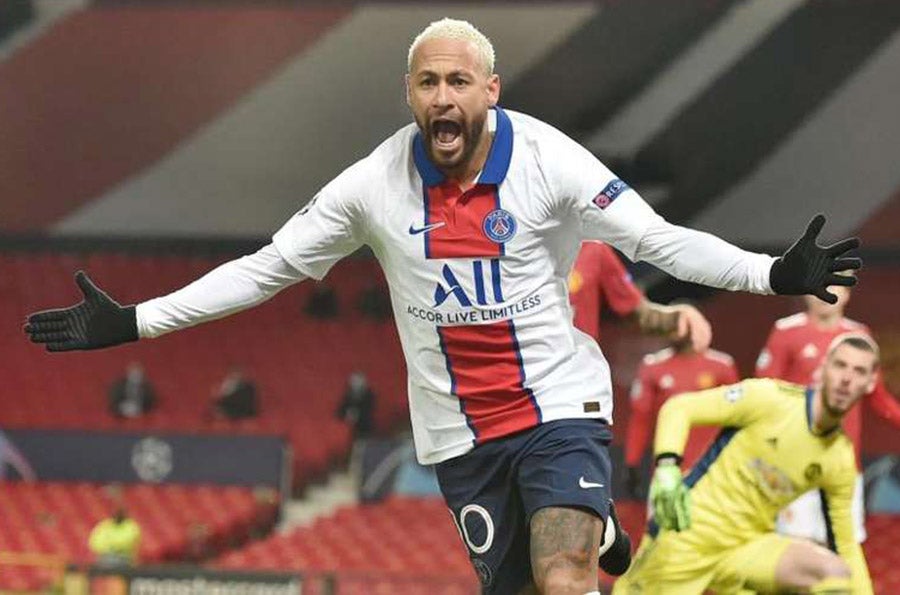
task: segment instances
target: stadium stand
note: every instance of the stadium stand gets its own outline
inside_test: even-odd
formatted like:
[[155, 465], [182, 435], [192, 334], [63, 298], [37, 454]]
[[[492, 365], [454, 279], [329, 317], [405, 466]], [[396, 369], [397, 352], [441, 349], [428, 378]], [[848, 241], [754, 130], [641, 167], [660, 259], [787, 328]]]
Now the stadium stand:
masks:
[[[330, 278], [337, 289], [342, 315], [333, 321], [315, 321], [304, 316], [301, 309], [313, 285], [308, 282], [282, 293], [270, 302], [247, 313], [169, 337], [116, 350], [54, 358], [52, 367], [45, 365], [49, 356], [26, 342], [15, 332], [0, 335], [0, 350], [6, 355], [9, 373], [4, 375], [4, 388], [17, 397], [0, 402], [0, 427], [26, 427], [138, 431], [154, 430], [261, 433], [287, 436], [294, 450], [294, 489], [299, 489], [349, 451], [350, 439], [348, 428], [334, 416], [347, 376], [355, 369], [364, 370], [379, 398], [375, 414], [376, 426], [384, 429], [408, 422], [401, 350], [391, 321], [377, 322], [364, 317], [355, 307], [356, 298], [376, 272], [373, 261], [353, 260], [338, 265]], [[80, 297], [71, 279], [75, 270], [85, 269], [103, 289], [123, 302], [137, 301], [172, 291], [215, 266], [223, 259], [207, 255], [155, 256], [108, 251], [91, 253], [0, 252], [0, 319], [6, 328], [19, 327], [28, 311], [57, 304], [61, 295], [75, 303]], [[108, 387], [132, 359], [142, 362], [158, 393], [159, 407], [141, 419], [117, 420], [108, 415], [104, 404]], [[209, 418], [210, 392], [232, 364], [240, 364], [258, 384], [262, 411], [258, 418], [233, 422]]]
[[[438, 586], [434, 592], [445, 593], [473, 592], [474, 578], [459, 537], [447, 520], [447, 510], [441, 500], [394, 496], [377, 505], [344, 507], [332, 516], [320, 519], [310, 526], [298, 528], [286, 534], [277, 534], [224, 554], [214, 562], [215, 566], [232, 569], [281, 570], [287, 569], [317, 573], [336, 572], [342, 593], [416, 593], [426, 584]], [[900, 553], [896, 548], [895, 537], [900, 529], [900, 517], [893, 515], [871, 515], [868, 521], [869, 537], [864, 547], [878, 593], [900, 593]], [[616, 505], [621, 522], [637, 543], [643, 531], [646, 504], [635, 501], [621, 501]], [[612, 577], [604, 576], [603, 581], [608, 585], [612, 583]], [[421, 577], [417, 584], [413, 579], [415, 575]]]
[[[122, 487], [122, 502], [142, 529], [140, 556], [142, 562], [157, 562], [194, 559], [207, 557], [269, 530], [275, 521], [279, 501], [274, 491], [259, 491], [238, 487], [134, 484]], [[88, 537], [95, 524], [112, 513], [116, 504], [109, 490], [98, 484], [45, 482], [0, 482], [0, 553], [38, 554], [76, 564], [90, 563], [93, 557], [88, 548]], [[53, 568], [19, 565], [0, 566], [0, 588], [15, 591], [43, 589], [54, 579]]]
[[221, 568], [263, 570], [286, 569], [314, 572], [337, 572], [340, 593], [421, 593], [426, 585], [430, 593], [474, 593], [477, 583], [463, 547], [450, 519], [446, 506], [440, 498], [420, 498], [393, 496], [380, 503], [364, 506], [350, 506], [339, 509], [334, 515], [318, 519], [310, 526], [297, 528], [287, 534], [277, 534], [223, 555], [214, 564]]

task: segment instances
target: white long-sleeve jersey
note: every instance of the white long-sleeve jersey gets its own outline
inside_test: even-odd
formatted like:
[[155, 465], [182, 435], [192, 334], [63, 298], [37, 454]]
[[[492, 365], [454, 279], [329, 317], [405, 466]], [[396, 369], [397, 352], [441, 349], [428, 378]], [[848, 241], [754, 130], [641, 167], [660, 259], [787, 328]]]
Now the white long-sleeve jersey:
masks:
[[597, 239], [611, 244], [633, 260], [646, 260], [678, 278], [723, 288], [770, 294], [768, 279], [773, 257], [745, 252], [713, 236], [669, 224], [590, 153], [556, 129], [529, 116], [496, 108], [488, 121], [494, 136], [487, 161], [474, 187], [464, 192], [429, 161], [415, 123], [403, 128], [327, 185], [274, 235], [273, 243], [254, 255], [228, 263], [176, 293], [140, 304], [137, 310], [140, 336], [148, 337], [223, 316], [263, 301], [284, 287], [308, 276], [320, 280], [337, 261], [367, 243], [385, 271], [408, 371], [408, 395], [418, 459], [430, 465], [464, 453], [477, 444], [527, 429], [543, 422], [567, 418], [603, 418], [612, 423], [612, 393], [609, 367], [596, 342], [573, 327], [566, 280], [582, 240]]

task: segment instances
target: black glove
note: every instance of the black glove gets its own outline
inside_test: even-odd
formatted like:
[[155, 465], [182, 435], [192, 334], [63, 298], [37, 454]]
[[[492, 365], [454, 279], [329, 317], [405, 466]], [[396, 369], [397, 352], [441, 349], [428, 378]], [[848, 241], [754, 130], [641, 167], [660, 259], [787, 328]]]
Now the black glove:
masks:
[[638, 500], [643, 500], [645, 496], [642, 486], [642, 481], [639, 467], [633, 466], [629, 466], [626, 470], [626, 492], [630, 498]]
[[46, 344], [46, 350], [52, 352], [60, 351], [96, 349], [138, 340], [135, 306], [123, 307], [94, 285], [84, 272], [80, 271], [75, 274], [75, 280], [85, 297], [81, 303], [68, 308], [44, 311], [30, 315], [24, 329], [29, 336], [32, 342]]
[[817, 246], [816, 239], [825, 223], [825, 216], [819, 213], [810, 222], [803, 236], [799, 239], [779, 258], [773, 264], [770, 271], [770, 285], [775, 294], [790, 295], [798, 295], [811, 294], [828, 303], [837, 303], [837, 296], [827, 290], [828, 286], [840, 285], [845, 286], [854, 286], [857, 281], [855, 277], [837, 275], [836, 272], [859, 269], [862, 265], [862, 259], [854, 257], [842, 257], [845, 253], [858, 247], [861, 243], [857, 237], [846, 239], [829, 246], [823, 247]]

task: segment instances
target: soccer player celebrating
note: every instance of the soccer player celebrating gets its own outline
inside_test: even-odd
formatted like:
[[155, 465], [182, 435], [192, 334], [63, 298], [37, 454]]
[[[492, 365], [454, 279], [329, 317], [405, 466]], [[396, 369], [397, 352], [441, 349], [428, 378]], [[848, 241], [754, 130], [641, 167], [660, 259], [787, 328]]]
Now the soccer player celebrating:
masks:
[[[700, 352], [694, 349], [690, 341], [686, 337], [672, 341], [669, 347], [645, 356], [639, 367], [631, 388], [630, 401], [631, 406], [625, 451], [625, 462], [627, 466], [626, 486], [632, 498], [640, 498], [640, 464], [660, 408], [673, 395], [707, 389], [739, 382], [739, 373], [731, 355], [711, 349]], [[684, 451], [682, 465], [687, 468], [691, 467], [715, 436], [711, 428], [694, 428]]]
[[[830, 288], [838, 299], [833, 305], [814, 298], [805, 298], [806, 311], [776, 321], [757, 360], [756, 376], [777, 378], [792, 382], [804, 384], [814, 381], [814, 371], [820, 366], [826, 348], [836, 336], [846, 332], [860, 332], [871, 335], [867, 326], [843, 316], [852, 291], [847, 287]], [[820, 498], [817, 492], [812, 491], [795, 500], [778, 515], [778, 530], [784, 534], [807, 538], [824, 544], [826, 540], [826, 530]], [[900, 428], [900, 406], [887, 389], [880, 375], [874, 390], [863, 400], [880, 416]], [[857, 540], [863, 542], [866, 538], [862, 473], [858, 471], [854, 496], [853, 511]], [[854, 408], [843, 422], [844, 431], [856, 448], [858, 470], [861, 447], [861, 408]]]
[[[821, 383], [809, 389], [771, 379], [751, 379], [735, 385], [673, 397], [662, 408], [657, 425], [655, 448], [657, 463], [650, 494], [654, 513], [648, 528], [649, 537], [638, 551], [631, 569], [615, 585], [614, 593], [671, 594], [696, 594], [708, 589], [721, 593], [735, 593], [742, 589], [762, 592], [791, 591], [863, 595], [873, 591], [862, 549], [855, 539], [850, 511], [856, 475], [855, 457], [852, 443], [841, 429], [841, 420], [876, 383], [879, 356], [876, 344], [865, 334], [843, 334], [834, 339], [824, 358]], [[811, 541], [774, 534], [774, 516], [781, 507], [813, 487], [821, 490], [828, 530], [827, 549]], [[688, 431], [694, 425], [716, 425], [724, 427], [715, 442], [684, 480], [678, 466]]]
[[815, 244], [825, 218], [817, 215], [803, 236], [779, 258], [743, 251], [713, 236], [669, 224], [589, 152], [557, 130], [529, 116], [499, 108], [500, 78], [494, 71], [494, 52], [489, 40], [468, 22], [447, 19], [431, 24], [413, 41], [408, 55], [407, 100], [415, 119], [329, 183], [256, 253], [225, 264], [170, 295], [123, 307], [93, 285], [83, 272], [75, 276], [85, 301], [73, 307], [31, 315], [24, 330], [52, 351], [98, 348], [160, 335], [237, 312], [264, 301], [287, 286], [307, 278], [321, 279], [337, 261], [367, 243], [385, 271], [408, 371], [410, 411], [418, 458], [423, 464], [436, 464], [440, 486], [487, 593], [513, 594], [529, 589], [556, 594], [597, 592], [599, 551], [601, 567], [620, 573], [629, 561], [610, 508], [611, 467], [606, 449], [611, 437], [612, 403], [609, 367], [596, 343], [573, 327], [565, 282], [582, 240], [599, 238], [634, 260], [645, 260], [682, 279], [729, 289], [761, 293], [814, 294], [831, 301], [827, 286], [855, 282], [834, 272], [860, 267], [860, 261], [843, 255], [859, 243], [853, 238], [825, 248]]

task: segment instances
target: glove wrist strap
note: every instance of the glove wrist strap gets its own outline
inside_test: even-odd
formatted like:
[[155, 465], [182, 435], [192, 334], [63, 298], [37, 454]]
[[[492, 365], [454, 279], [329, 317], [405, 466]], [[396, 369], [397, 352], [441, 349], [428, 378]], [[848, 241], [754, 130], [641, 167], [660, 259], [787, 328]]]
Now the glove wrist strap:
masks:
[[674, 464], [675, 465], [680, 465], [682, 461], [682, 457], [676, 453], [668, 452], [658, 454], [655, 458], [655, 463], [657, 466]]

